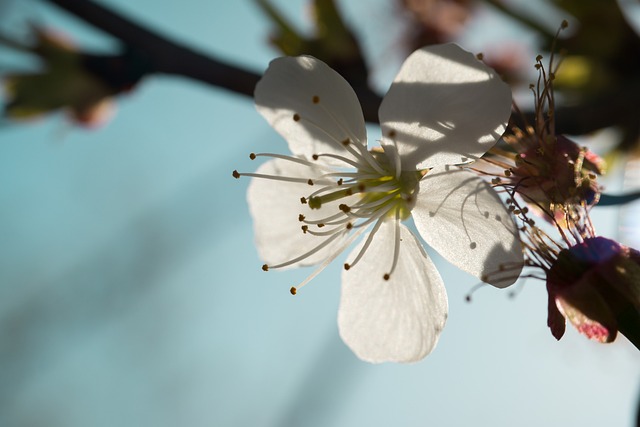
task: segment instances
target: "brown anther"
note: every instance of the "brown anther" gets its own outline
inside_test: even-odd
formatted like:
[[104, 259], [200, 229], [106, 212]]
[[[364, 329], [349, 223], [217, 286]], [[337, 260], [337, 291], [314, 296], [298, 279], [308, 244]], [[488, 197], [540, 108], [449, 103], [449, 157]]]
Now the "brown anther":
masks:
[[306, 217], [302, 214], [299, 214], [298, 219], [300, 222], [304, 221]]
[[345, 204], [341, 204], [337, 207], [339, 207], [339, 209], [345, 213], [347, 213], [351, 210], [349, 206]]
[[256, 154], [254, 153], [250, 153], [249, 157], [251, 160], [255, 160], [256, 156]]
[[296, 114], [293, 115], [293, 120], [297, 122], [300, 120], [300, 115], [296, 113]]
[[386, 273], [383, 275], [383, 279], [386, 281], [388, 281], [390, 278], [390, 274]]
[[305, 197], [301, 197], [300, 200], [301, 204], [307, 204], [307, 199]]
[[359, 192], [364, 192], [366, 188], [366, 186], [364, 184], [360, 183], [357, 188]]
[[387, 136], [391, 138], [395, 138], [396, 136], [396, 131], [394, 130], [390, 130], [387, 134]]
[[349, 223], [346, 224], [346, 229], [349, 230], [353, 228], [353, 224], [349, 222]]
[[475, 242], [471, 242], [469, 247], [473, 250], [474, 249], [477, 247], [477, 243]]
[[314, 104], [318, 104], [320, 101], [320, 100], [319, 96], [313, 96], [312, 101]]
[[337, 181], [337, 185], [339, 186], [343, 184], [343, 179], [341, 178]]
[[312, 157], [313, 160], [318, 160], [319, 156], [317, 154], [313, 154]]
[[341, 141], [341, 142], [344, 146], [348, 146], [350, 143], [351, 142], [349, 138], [344, 139], [346, 140]]
[[301, 225], [301, 228], [304, 234], [306, 234], [308, 230], [308, 226], [307, 225], [303, 225], [302, 227]]
[[237, 170], [235, 170], [232, 172], [232, 176], [237, 179], [239, 179], [241, 175], [240, 174]]
[[322, 223], [318, 223], [317, 226], [318, 228], [322, 228], [326, 225]]
[[267, 264], [263, 264], [262, 266], [262, 270], [264, 271], [268, 271], [268, 266]]
[[536, 62], [540, 62], [543, 58], [543, 56], [539, 54], [539, 55], [536, 56]]
[[290, 290], [291, 295], [296, 295], [297, 293], [297, 288], [295, 287], [291, 287]]
[[345, 190], [345, 195], [347, 196], [351, 196], [353, 193], [352, 188], [347, 188], [349, 189]]
[[569, 25], [568, 21], [567, 20], [563, 20], [561, 24], [561, 29], [564, 29], [568, 27]]
[[351, 268], [350, 264], [346, 263], [344, 265], [344, 269], [347, 270], [349, 270]]
[[477, 59], [481, 61], [482, 61], [484, 56], [483, 57], [483, 53], [478, 53], [476, 56]]
[[315, 184], [314, 183], [312, 179], [308, 179], [307, 183], [311, 186]]

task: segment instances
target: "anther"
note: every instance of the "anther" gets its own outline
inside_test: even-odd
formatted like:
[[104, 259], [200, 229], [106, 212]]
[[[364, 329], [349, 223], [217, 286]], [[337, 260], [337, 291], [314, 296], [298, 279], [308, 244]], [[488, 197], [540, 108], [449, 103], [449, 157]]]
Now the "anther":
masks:
[[338, 207], [339, 209], [345, 213], [351, 212], [350, 211], [351, 209], [348, 205], [344, 204], [340, 204]]
[[304, 221], [306, 217], [302, 214], [299, 214], [298, 219], [300, 222]]
[[293, 115], [293, 120], [297, 122], [300, 120], [300, 115], [296, 113], [296, 114]]
[[319, 156], [317, 154], [313, 154], [312, 157], [313, 160], [318, 160]]
[[396, 131], [394, 130], [390, 130], [387, 135], [391, 138], [395, 138], [396, 136]]
[[254, 153], [250, 153], [249, 157], [251, 160], [255, 160], [256, 156], [256, 154]]
[[337, 181], [337, 185], [339, 186], [343, 184], [343, 179], [341, 178]]
[[569, 24], [567, 20], [563, 20], [561, 24], [561, 28], [563, 29], [567, 28]]
[[314, 104], [318, 104], [320, 100], [319, 96], [313, 96], [312, 101]]
[[312, 179], [308, 179], [307, 183], [309, 184], [307, 185], [313, 186], [314, 184], [313, 180]]
[[322, 228], [326, 225], [322, 223], [318, 223], [317, 226], [318, 228]]
[[483, 53], [478, 53], [476, 56], [477, 59], [481, 61], [483, 60]]
[[383, 275], [383, 279], [386, 281], [388, 281], [390, 278], [390, 274], [386, 273]]
[[263, 264], [262, 266], [262, 270], [264, 271], [268, 271], [268, 266], [267, 264]]
[[348, 146], [350, 143], [351, 142], [349, 138], [344, 139], [346, 140], [341, 141], [341, 142], [344, 146]]
[[301, 197], [300, 200], [301, 204], [307, 204], [307, 199], [305, 197]]
[[240, 174], [237, 170], [234, 170], [232, 173], [233, 177], [237, 179], [239, 179], [241, 175]]
[[469, 246], [470, 246], [470, 250], [471, 248], [472, 250], [476, 248], [477, 247], [477, 243], [475, 242], [471, 242]]
[[297, 290], [296, 287], [291, 287], [290, 290], [291, 295], [295, 295], [297, 294]]
[[350, 264], [346, 263], [344, 265], [344, 269], [347, 270], [349, 270], [351, 268]]
[[359, 192], [364, 192], [366, 188], [366, 187], [363, 183], [359, 184], [357, 188]]
[[301, 228], [304, 234], [306, 234], [308, 230], [308, 226], [307, 225], [303, 225], [302, 227], [301, 225]]
[[346, 224], [346, 229], [349, 230], [353, 228], [353, 224], [350, 222]]
[[347, 188], [349, 189], [345, 190], [345, 194], [346, 196], [350, 196], [354, 193], [353, 192], [352, 188]]

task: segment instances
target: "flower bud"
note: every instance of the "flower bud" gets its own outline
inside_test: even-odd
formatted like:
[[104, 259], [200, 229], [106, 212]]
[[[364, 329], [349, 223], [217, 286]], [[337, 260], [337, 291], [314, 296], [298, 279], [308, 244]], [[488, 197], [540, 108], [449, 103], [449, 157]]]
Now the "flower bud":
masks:
[[560, 252], [547, 274], [547, 289], [549, 293], [549, 307], [548, 324], [554, 337], [560, 339], [565, 331], [565, 318], [571, 322], [579, 332], [594, 340], [601, 342], [612, 342], [619, 331], [635, 343], [640, 335], [640, 252], [603, 237], [593, 237]]

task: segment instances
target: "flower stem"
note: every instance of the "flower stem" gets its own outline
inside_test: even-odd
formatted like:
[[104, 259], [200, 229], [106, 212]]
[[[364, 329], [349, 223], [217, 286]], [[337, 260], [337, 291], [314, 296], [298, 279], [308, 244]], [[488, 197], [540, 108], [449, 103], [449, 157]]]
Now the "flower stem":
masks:
[[621, 333], [640, 350], [640, 310], [630, 305], [627, 309], [618, 314], [617, 319], [619, 332]]

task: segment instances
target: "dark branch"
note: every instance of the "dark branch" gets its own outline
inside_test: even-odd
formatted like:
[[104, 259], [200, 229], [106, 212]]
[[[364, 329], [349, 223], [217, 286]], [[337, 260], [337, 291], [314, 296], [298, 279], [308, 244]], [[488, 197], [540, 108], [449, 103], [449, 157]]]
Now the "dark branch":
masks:
[[[254, 87], [260, 78], [259, 74], [222, 61], [166, 38], [119, 14], [110, 8], [100, 5], [92, 0], [44, 0], [61, 8], [122, 41], [128, 48], [145, 55], [151, 64], [151, 69], [155, 72], [183, 76], [248, 96], [253, 96]], [[581, 135], [619, 123], [621, 117], [626, 117], [640, 109], [640, 85], [620, 85], [624, 90], [617, 93], [611, 93], [599, 98], [595, 98], [574, 106], [560, 107], [556, 109], [556, 133], [561, 134]], [[382, 98], [363, 84], [356, 84], [354, 88], [362, 105], [365, 119], [369, 122], [378, 123], [377, 113]], [[521, 117], [513, 116], [514, 123], [522, 123]], [[527, 120], [533, 122], [532, 114]]]
[[124, 17], [111, 9], [89, 0], [44, 0], [56, 5], [120, 40], [130, 49], [146, 56], [155, 72], [183, 76], [244, 95], [252, 96], [255, 85], [261, 76], [256, 73], [224, 62], [168, 39]]

